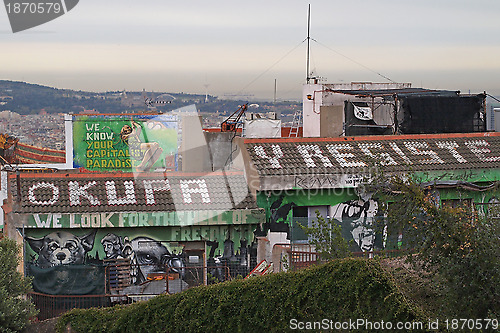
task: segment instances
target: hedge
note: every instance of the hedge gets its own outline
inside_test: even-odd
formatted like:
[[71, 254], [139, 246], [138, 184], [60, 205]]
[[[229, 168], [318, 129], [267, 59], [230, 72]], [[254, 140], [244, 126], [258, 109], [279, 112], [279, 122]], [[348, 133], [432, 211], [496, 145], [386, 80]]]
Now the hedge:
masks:
[[379, 262], [375, 260], [350, 258], [338, 260], [296, 272], [279, 273], [245, 280], [235, 280], [209, 286], [196, 287], [174, 295], [161, 295], [148, 301], [102, 309], [73, 310], [63, 315], [57, 323], [57, 331], [62, 333], [69, 324], [77, 332], [249, 332], [279, 332], [290, 331], [290, 320], [295, 319], [302, 322], [316, 322], [327, 319], [337, 323], [361, 318], [374, 322], [386, 321], [397, 322], [425, 321], [420, 311], [410, 304], [398, 290], [391, 276], [383, 270]]

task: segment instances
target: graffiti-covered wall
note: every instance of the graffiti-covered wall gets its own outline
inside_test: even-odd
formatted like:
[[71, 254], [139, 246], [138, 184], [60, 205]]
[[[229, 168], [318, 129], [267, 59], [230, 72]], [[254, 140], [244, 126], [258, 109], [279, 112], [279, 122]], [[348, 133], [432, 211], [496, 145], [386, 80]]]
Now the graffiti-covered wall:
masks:
[[[265, 208], [267, 221], [265, 232], [270, 231], [287, 232], [289, 241], [300, 243], [307, 242], [307, 237], [300, 226], [312, 226], [318, 212], [324, 218], [328, 218], [341, 226], [343, 237], [352, 243], [351, 249], [356, 252], [366, 252], [398, 249], [405, 245], [403, 231], [390, 229], [386, 222], [381, 204], [369, 194], [360, 197], [353, 189], [345, 188], [344, 189], [283, 191], [279, 192], [260, 192], [257, 197], [259, 206]], [[493, 188], [484, 191], [488, 186], [473, 185], [456, 182], [452, 184], [455, 188], [437, 188], [434, 192], [436, 203], [442, 205], [462, 203], [468, 203], [480, 214], [498, 214], [499, 206], [500, 191]], [[460, 188], [460, 184], [464, 185], [467, 188]], [[450, 182], [446, 182], [445, 186], [450, 186]]]
[[[28, 274], [34, 276], [34, 287], [35, 291], [51, 294], [104, 294], [106, 280], [104, 274], [106, 262], [115, 259], [128, 259], [135, 268], [130, 270], [130, 283], [137, 285], [145, 282], [152, 273], [177, 273], [180, 279], [184, 277], [186, 264], [189, 256], [184, 250], [187, 243], [199, 241], [206, 244], [202, 251], [206, 253], [206, 261], [213, 266], [226, 266], [230, 264], [234, 266], [241, 266], [241, 271], [246, 272], [249, 268], [249, 260], [250, 248], [254, 241], [254, 231], [256, 226], [252, 224], [240, 225], [223, 224], [218, 225], [136, 228], [92, 228], [88, 229], [76, 228], [28, 228], [24, 229], [25, 249], [25, 262]], [[31, 218], [45, 221], [56, 219], [62, 225], [66, 224], [61, 216], [47, 215], [41, 217], [36, 215]], [[200, 261], [197, 265], [204, 266], [206, 262]]]
[[271, 231], [286, 231], [290, 240], [296, 242], [306, 242], [307, 238], [300, 225], [311, 226], [316, 218], [316, 211], [324, 218], [330, 218], [342, 227], [342, 232], [345, 239], [353, 241], [352, 251], [368, 251], [379, 250], [388, 246], [384, 241], [383, 228], [378, 232], [376, 222], [383, 217], [383, 213], [379, 210], [378, 202], [369, 196], [361, 198], [352, 189], [305, 191], [288, 191], [278, 194], [259, 193], [258, 202], [266, 208], [267, 228]]
[[[52, 173], [20, 173], [9, 178], [9, 202], [12, 211], [8, 214], [9, 230], [15, 227], [13, 235], [21, 234], [24, 241], [24, 260], [27, 273], [35, 277], [33, 284], [36, 291], [51, 294], [101, 294], [109, 292], [110, 265], [118, 266], [118, 261], [128, 266], [124, 275], [128, 275], [127, 282], [119, 281], [121, 292], [139, 293], [143, 283], [149, 286], [156, 273], [166, 281], [166, 275], [191, 286], [189, 274], [195, 267], [211, 266], [196, 272], [198, 281], [204, 282], [209, 274], [215, 280], [225, 280], [229, 272], [244, 276], [254, 263], [256, 255], [254, 233], [265, 220], [264, 210], [259, 208], [250, 194], [243, 174], [238, 172], [210, 173], [142, 173], [138, 175], [120, 172], [106, 173], [72, 172], [57, 172]], [[153, 294], [162, 293], [158, 288]]]

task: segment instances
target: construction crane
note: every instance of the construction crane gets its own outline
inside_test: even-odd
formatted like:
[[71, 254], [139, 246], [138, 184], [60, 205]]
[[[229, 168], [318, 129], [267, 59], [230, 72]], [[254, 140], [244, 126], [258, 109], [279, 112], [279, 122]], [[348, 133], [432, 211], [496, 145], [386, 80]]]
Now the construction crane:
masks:
[[241, 119], [245, 112], [248, 108], [248, 103], [247, 103], [243, 105], [242, 105], [225, 120], [221, 123], [221, 132], [236, 132], [237, 129], [240, 124], [242, 124]]

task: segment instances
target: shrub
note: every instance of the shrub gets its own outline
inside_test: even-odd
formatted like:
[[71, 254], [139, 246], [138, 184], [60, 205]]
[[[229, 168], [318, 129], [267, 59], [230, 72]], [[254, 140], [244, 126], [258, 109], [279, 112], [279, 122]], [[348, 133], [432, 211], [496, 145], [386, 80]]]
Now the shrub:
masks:
[[348, 257], [351, 253], [349, 248], [350, 244], [342, 235], [342, 228], [333, 218], [331, 219], [325, 218], [321, 216], [318, 210], [316, 210], [316, 220], [312, 221], [312, 226], [300, 226], [308, 237], [309, 244], [314, 246], [317, 253], [319, 253], [321, 259], [327, 261], [333, 259]]
[[0, 330], [3, 332], [14, 332], [22, 330], [29, 322], [30, 318], [36, 315], [36, 310], [33, 304], [26, 298], [26, 294], [31, 290], [31, 281], [16, 270], [20, 261], [19, 252], [19, 248], [15, 241], [4, 237], [0, 242]]
[[383, 190], [378, 193], [384, 202], [392, 201], [387, 210], [389, 231], [403, 232], [406, 247], [412, 250], [407, 259], [416, 267], [423, 266], [429, 272], [436, 272], [438, 280], [443, 281], [446, 289], [443, 300], [443, 315], [465, 318], [493, 318], [500, 313], [500, 224], [487, 215], [479, 216], [471, 207], [464, 204], [453, 208], [440, 205], [432, 186], [424, 188], [417, 181], [413, 174], [408, 177], [393, 176], [375, 181], [379, 186], [371, 186]]
[[[58, 332], [63, 332], [68, 323], [78, 332], [256, 332], [281, 332], [290, 330], [290, 320], [295, 319], [299, 321], [320, 321], [325, 318], [334, 321], [347, 321], [362, 318], [374, 321], [405, 321], [423, 320], [421, 313], [407, 302], [378, 261], [363, 259], [343, 259], [295, 272], [285, 272], [243, 280], [236, 280], [219, 284], [194, 288], [175, 295], [161, 295], [149, 301], [116, 308], [111, 316], [109, 309], [72, 311], [62, 316], [57, 325]], [[97, 320], [104, 317], [111, 321], [104, 327], [98, 328]]]

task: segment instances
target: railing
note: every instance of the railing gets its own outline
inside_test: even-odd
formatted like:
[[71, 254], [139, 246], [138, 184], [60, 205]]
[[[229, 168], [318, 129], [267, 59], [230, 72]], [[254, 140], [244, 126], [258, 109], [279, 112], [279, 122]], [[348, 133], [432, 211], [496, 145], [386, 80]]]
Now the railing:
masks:
[[[297, 270], [309, 267], [310, 266], [319, 264], [325, 261], [321, 260], [320, 254], [316, 252], [311, 250], [307, 251], [301, 250], [295, 250], [293, 246], [291, 246], [287, 249], [288, 255], [289, 266], [288, 268], [292, 270]], [[399, 257], [409, 252], [406, 250], [382, 250], [380, 251], [356, 252], [352, 252], [349, 257], [374, 258], [376, 257], [381, 258], [392, 258]]]
[[72, 309], [79, 308], [84, 309], [94, 307], [104, 307], [112, 305], [112, 298], [121, 298], [121, 303], [127, 303], [129, 299], [124, 295], [120, 296], [100, 295], [50, 295], [32, 292], [28, 296], [30, 297], [33, 303], [39, 311], [37, 318], [43, 320], [56, 317]]

